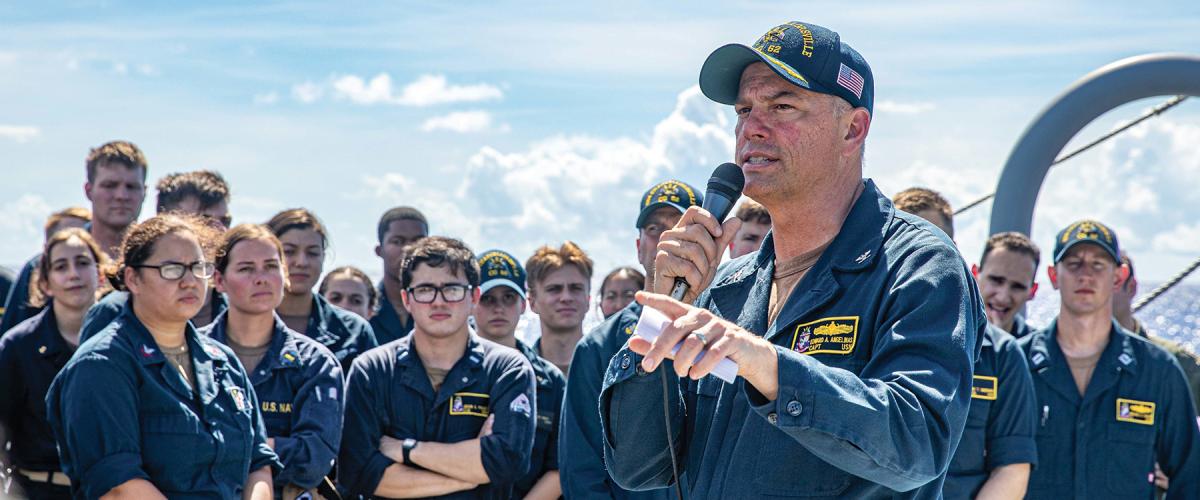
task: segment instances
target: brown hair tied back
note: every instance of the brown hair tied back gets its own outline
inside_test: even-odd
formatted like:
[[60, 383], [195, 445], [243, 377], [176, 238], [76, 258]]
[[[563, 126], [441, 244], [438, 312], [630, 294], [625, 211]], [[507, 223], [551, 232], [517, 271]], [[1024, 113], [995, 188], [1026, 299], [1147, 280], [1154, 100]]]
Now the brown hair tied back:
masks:
[[[73, 237], [78, 238], [86, 245], [100, 271], [106, 273], [111, 271], [111, 263], [109, 258], [100, 248], [90, 233], [80, 228], [71, 227], [55, 232], [45, 241], [41, 257], [30, 281], [28, 302], [35, 307], [44, 307], [47, 302], [44, 289], [48, 287], [52, 251], [58, 245], [69, 240]], [[97, 291], [97, 296], [103, 295], [107, 288], [102, 281]]]

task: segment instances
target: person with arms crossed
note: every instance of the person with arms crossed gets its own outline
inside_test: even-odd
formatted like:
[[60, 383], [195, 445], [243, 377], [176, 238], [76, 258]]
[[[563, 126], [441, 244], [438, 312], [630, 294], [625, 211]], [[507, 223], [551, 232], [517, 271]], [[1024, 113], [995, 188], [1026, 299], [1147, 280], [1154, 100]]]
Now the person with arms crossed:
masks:
[[[669, 490], [634, 491], [623, 488], [613, 481], [605, 465], [599, 412], [597, 406], [605, 373], [611, 359], [628, 342], [642, 311], [642, 304], [633, 302], [589, 331], [577, 345], [573, 356], [563, 409], [559, 443], [560, 473], [564, 496], [573, 499], [609, 499], [656, 500], [668, 498]], [[651, 186], [639, 200], [639, 215], [635, 222], [637, 258], [646, 273], [645, 290], [653, 290], [654, 261], [661, 232], [675, 226], [688, 207], [702, 205], [703, 195], [691, 186], [679, 180], [667, 180]]]
[[1121, 263], [1117, 234], [1108, 226], [1095, 220], [1082, 220], [1065, 227], [1055, 238], [1053, 265], [1047, 268], [1048, 279], [1061, 296], [1058, 317], [1047, 327], [1019, 340], [1033, 373], [1039, 423], [1037, 432], [1038, 464], [1031, 477], [1027, 499], [1087, 498], [1092, 499], [1155, 498], [1155, 469], [1161, 469], [1160, 485], [1169, 477], [1166, 499], [1200, 499], [1200, 432], [1187, 382], [1175, 358], [1167, 351], [1125, 330], [1113, 317], [1112, 296], [1128, 276], [1128, 268]]
[[413, 316], [414, 328], [411, 334], [371, 350], [356, 359], [347, 380], [346, 418], [339, 460], [339, 481], [351, 494], [374, 498], [510, 498], [514, 484], [528, 471], [534, 438], [536, 414], [535, 376], [529, 362], [519, 352], [481, 338], [469, 330], [468, 320], [479, 300], [480, 270], [473, 254], [460, 240], [429, 236], [412, 245], [406, 253], [401, 269], [404, 306]]
[[55, 379], [46, 397], [47, 415], [57, 443], [64, 472], [70, 477], [76, 498], [221, 498], [270, 499], [272, 494], [272, 468], [280, 465], [269, 445], [254, 389], [232, 350], [198, 333], [188, 320], [201, 308], [213, 269], [201, 247], [199, 234], [205, 226], [198, 219], [163, 214], [131, 227], [123, 242], [119, 266], [110, 279], [132, 295], [122, 315], [82, 345]]
[[[896, 210], [871, 180], [862, 178], [864, 145], [871, 121], [872, 75], [866, 61], [834, 32], [812, 24], [792, 22], [771, 29], [752, 47], [732, 43], [716, 50], [701, 69], [700, 89], [713, 100], [735, 106], [736, 160], [745, 175], [745, 195], [763, 204], [772, 215], [774, 229], [757, 254], [718, 268], [720, 252], [735, 236], [741, 222], [734, 217], [722, 224], [700, 207], [689, 208], [675, 228], [662, 233], [655, 262], [655, 290], [666, 294], [681, 277], [691, 286], [681, 302], [660, 294], [638, 293], [638, 300], [673, 320], [653, 343], [637, 336], [611, 360], [600, 402], [606, 462], [618, 484], [637, 489], [670, 485], [676, 461], [690, 498], [798, 495], [857, 498], [935, 498], [941, 495], [943, 480], [967, 419], [975, 356], [986, 321], [978, 291], [952, 240], [920, 218]], [[734, 384], [707, 375], [725, 358], [738, 364]]]
[[537, 386], [536, 429], [530, 468], [514, 486], [514, 498], [537, 499], [555, 499], [561, 496], [557, 453], [560, 409], [567, 379], [554, 365], [537, 355], [532, 347], [516, 338], [516, 328], [520, 317], [526, 308], [525, 271], [512, 254], [499, 250], [490, 250], [479, 256], [481, 279], [479, 305], [474, 308], [473, 318], [476, 330], [480, 337], [517, 350], [528, 360], [534, 370]]

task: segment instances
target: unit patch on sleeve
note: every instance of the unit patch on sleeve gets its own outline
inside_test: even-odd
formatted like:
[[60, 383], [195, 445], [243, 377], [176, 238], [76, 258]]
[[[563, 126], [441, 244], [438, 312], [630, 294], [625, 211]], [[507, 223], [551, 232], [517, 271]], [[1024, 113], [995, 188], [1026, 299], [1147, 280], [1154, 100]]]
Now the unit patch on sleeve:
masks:
[[996, 400], [998, 391], [998, 377], [978, 375], [973, 375], [972, 398], [976, 399], [991, 400]]
[[453, 394], [450, 402], [449, 415], [471, 415], [486, 418], [489, 414], [489, 400], [490, 396], [486, 394], [463, 392]]
[[1116, 418], [1118, 421], [1134, 423], [1151, 426], [1154, 426], [1154, 417], [1156, 406], [1155, 402], [1147, 402], [1129, 399], [1119, 398], [1116, 401]]
[[791, 348], [795, 352], [808, 355], [821, 354], [837, 354], [844, 355], [852, 353], [856, 345], [859, 320], [858, 316], [837, 317], [823, 318], [815, 321], [798, 325], [794, 333]]

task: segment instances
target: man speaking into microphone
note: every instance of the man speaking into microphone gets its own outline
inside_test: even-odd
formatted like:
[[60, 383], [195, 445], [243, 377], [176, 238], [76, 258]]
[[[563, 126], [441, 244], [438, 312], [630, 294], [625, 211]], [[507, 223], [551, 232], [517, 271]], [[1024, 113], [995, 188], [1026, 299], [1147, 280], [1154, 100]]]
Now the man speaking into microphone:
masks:
[[[865, 60], [833, 31], [808, 23], [790, 22], [769, 30], [751, 47], [731, 43], [711, 53], [700, 72], [700, 87], [709, 99], [736, 107], [736, 161], [745, 175], [745, 194], [766, 206], [775, 226], [759, 251], [717, 268], [720, 255], [740, 223], [733, 218], [723, 224], [698, 206], [689, 208], [675, 228], [662, 233], [655, 262], [655, 294], [640, 292], [637, 301], [674, 319], [653, 343], [636, 336], [610, 362], [599, 402], [608, 468], [616, 483], [633, 490], [671, 485], [676, 468], [687, 498], [752, 498], [775, 496], [870, 498], [937, 498], [967, 415], [977, 341], [987, 322], [977, 288], [954, 244], [928, 221], [897, 211], [871, 180], [862, 178], [864, 146], [872, 120], [873, 76]], [[731, 385], [709, 374], [724, 358], [737, 363], [737, 377]], [[667, 297], [678, 277], [690, 286], [681, 303]]]

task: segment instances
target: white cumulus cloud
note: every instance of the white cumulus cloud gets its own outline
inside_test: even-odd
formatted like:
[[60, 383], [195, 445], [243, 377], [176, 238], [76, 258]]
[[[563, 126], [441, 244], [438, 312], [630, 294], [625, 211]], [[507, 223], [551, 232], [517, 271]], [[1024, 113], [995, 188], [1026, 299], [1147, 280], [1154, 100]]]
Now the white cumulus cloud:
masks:
[[45, 219], [52, 211], [51, 207], [45, 199], [38, 195], [27, 194], [3, 204], [0, 208], [0, 212], [6, 214], [0, 221], [0, 234], [5, 234], [6, 241], [12, 244], [0, 245], [0, 263], [11, 264], [22, 263], [32, 255], [37, 252], [44, 238], [43, 231], [43, 226]]
[[[420, 127], [421, 131], [429, 132], [441, 130], [460, 133], [480, 132], [493, 129], [493, 118], [490, 112], [478, 110], [454, 112], [448, 114], [427, 119]], [[506, 131], [509, 127], [505, 124], [495, 129], [499, 131]]]
[[35, 138], [40, 135], [40, 131], [37, 127], [29, 126], [7, 125], [0, 124], [0, 138], [11, 140], [20, 143], [25, 143]]
[[487, 101], [502, 99], [503, 93], [499, 87], [485, 83], [462, 85], [450, 84], [444, 75], [424, 74], [402, 88], [397, 89], [389, 73], [381, 73], [368, 80], [355, 75], [346, 75], [334, 78], [332, 83], [334, 95], [362, 105], [383, 104], [420, 107], [442, 104]]
[[279, 93], [272, 91], [265, 93], [257, 94], [253, 96], [253, 103], [261, 105], [269, 105], [277, 103], [279, 99]]

